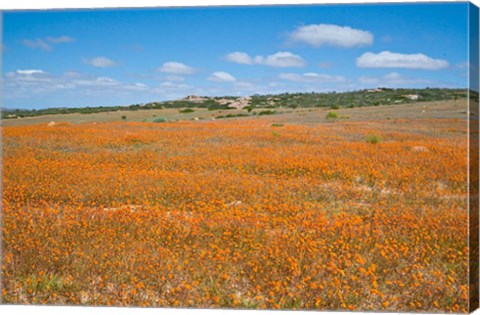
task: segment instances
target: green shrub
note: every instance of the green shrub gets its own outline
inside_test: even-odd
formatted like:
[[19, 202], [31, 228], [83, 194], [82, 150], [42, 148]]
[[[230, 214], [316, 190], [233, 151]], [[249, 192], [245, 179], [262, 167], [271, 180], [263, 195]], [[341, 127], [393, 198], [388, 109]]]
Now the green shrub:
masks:
[[281, 127], [284, 125], [279, 123], [278, 123], [274, 123], [270, 126], [275, 127]]
[[272, 115], [276, 113], [276, 111], [274, 110], [263, 110], [265, 111], [260, 111], [258, 115]]
[[181, 113], [191, 113], [195, 111], [196, 110], [194, 110], [190, 108], [186, 108], [178, 111]]
[[251, 105], [249, 106], [244, 107], [244, 109], [245, 109], [250, 113], [255, 107], [256, 106]]
[[219, 119], [232, 118], [239, 117], [246, 117], [250, 116], [248, 114], [240, 113], [238, 114], [233, 114], [221, 115], [214, 118]]
[[338, 110], [339, 108], [339, 106], [335, 104], [333, 105], [332, 106], [331, 104], [330, 109]]
[[334, 120], [340, 118], [339, 114], [338, 113], [333, 111], [329, 111], [326, 116], [326, 119], [329, 120]]
[[162, 123], [167, 122], [169, 121], [165, 118], [163, 117], [159, 117], [153, 120], [153, 122], [157, 123]]
[[365, 138], [366, 142], [372, 144], [376, 144], [380, 142], [381, 138], [380, 136], [376, 135], [372, 134], [374, 135], [369, 135]]

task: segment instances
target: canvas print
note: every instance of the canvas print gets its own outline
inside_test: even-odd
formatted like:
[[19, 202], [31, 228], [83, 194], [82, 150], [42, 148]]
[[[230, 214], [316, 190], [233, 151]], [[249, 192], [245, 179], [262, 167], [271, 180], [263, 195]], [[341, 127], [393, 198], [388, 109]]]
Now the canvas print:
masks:
[[2, 154], [1, 303], [28, 304], [141, 307], [457, 313], [470, 313], [478, 307], [478, 7], [468, 2], [434, 3], [274, 5], [44, 10], [6, 10], [2, 12], [1, 132]]

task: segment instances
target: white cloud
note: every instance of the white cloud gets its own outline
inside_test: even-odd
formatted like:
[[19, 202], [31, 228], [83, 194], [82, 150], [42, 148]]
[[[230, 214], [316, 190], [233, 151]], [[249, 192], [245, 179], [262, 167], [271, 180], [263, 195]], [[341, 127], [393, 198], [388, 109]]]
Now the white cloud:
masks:
[[45, 95], [51, 95], [62, 90], [70, 90], [77, 94], [82, 96], [89, 95], [113, 95], [117, 96], [128, 91], [144, 91], [150, 88], [142, 83], [125, 83], [109, 77], [99, 77], [70, 71], [58, 76], [50, 74], [42, 70], [32, 69], [26, 70], [17, 70], [13, 72], [6, 72], [4, 82], [4, 94], [7, 99], [24, 98], [34, 98]]
[[160, 84], [161, 89], [162, 88], [173, 89], [185, 89], [190, 88], [190, 86], [185, 84], [178, 84], [171, 82], [167, 81]]
[[137, 83], [123, 85], [123, 88], [127, 90], [136, 91], [147, 91], [149, 88], [149, 86], [145, 84], [136, 82]]
[[370, 32], [352, 28], [348, 26], [341, 26], [329, 24], [313, 24], [299, 27], [288, 35], [288, 42], [298, 42], [307, 44], [314, 47], [329, 46], [333, 46], [345, 48], [350, 48], [358, 46], [367, 46], [372, 44], [374, 37]]
[[51, 43], [53, 44], [66, 43], [74, 42], [75, 40], [75, 38], [68, 36], [62, 36], [58, 37], [47, 37], [46, 40]]
[[197, 89], [189, 85], [182, 83], [178, 83], [167, 81], [161, 83], [158, 87], [152, 89], [150, 92], [154, 93], [154, 95], [158, 97], [158, 96], [163, 97], [167, 99], [179, 99], [192, 94], [200, 94], [202, 93], [197, 93]]
[[117, 65], [117, 63], [110, 59], [105, 57], [97, 57], [90, 60], [88, 60], [84, 59], [84, 63], [91, 65], [95, 67], [105, 68], [109, 67], [113, 67]]
[[232, 52], [225, 56], [225, 60], [236, 63], [241, 64], [246, 64], [248, 65], [253, 64], [253, 60], [252, 59], [247, 53], [241, 52]]
[[53, 46], [49, 44], [53, 44], [68, 43], [75, 41], [75, 38], [63, 35], [64, 36], [56, 37], [47, 37], [43, 39], [38, 38], [34, 40], [28, 39], [21, 40], [20, 43], [25, 46], [32, 49], [40, 49], [46, 51], [51, 51], [53, 50]]
[[254, 61], [257, 63], [266, 65], [274, 67], [301, 67], [305, 66], [305, 62], [300, 56], [293, 54], [289, 52], [277, 52], [276, 54], [270, 55], [266, 57], [256, 56]]
[[76, 84], [78, 86], [103, 86], [101, 87], [110, 86], [116, 86], [120, 84], [120, 82], [112, 78], [108, 77], [96, 77], [98, 78], [91, 79], [89, 78], [77, 80], [73, 80], [72, 82]]
[[8, 72], [5, 74], [5, 78], [4, 82], [6, 87], [8, 82], [14, 82], [23, 87], [34, 87], [38, 84], [47, 84], [45, 85], [51, 84], [53, 80], [50, 74], [42, 70], [32, 69], [26, 70], [17, 70], [14, 72]]
[[195, 73], [195, 69], [182, 63], [174, 61], [170, 62], [168, 62], [164, 63], [161, 67], [157, 69], [158, 71], [166, 73], [177, 74], [187, 75]]
[[274, 54], [266, 56], [257, 55], [253, 58], [247, 54], [242, 52], [236, 52], [226, 55], [225, 59], [231, 62], [242, 64], [253, 64], [264, 65], [274, 67], [304, 67], [306, 63], [305, 62], [302, 57], [289, 52], [278, 52]]
[[26, 75], [41, 74], [45, 74], [46, 72], [42, 70], [34, 69], [30, 69], [26, 70], [16, 70], [16, 73], [22, 75]]
[[209, 81], [220, 82], [232, 82], [236, 81], [236, 78], [230, 74], [226, 72], [213, 72], [208, 78]]
[[369, 52], [365, 53], [356, 59], [357, 66], [363, 68], [406, 68], [413, 69], [436, 70], [448, 67], [449, 63], [445, 60], [439, 59], [434, 59], [421, 53], [413, 54], [407, 54], [395, 53], [388, 51], [383, 51], [377, 54]]
[[40, 49], [45, 51], [49, 51], [53, 50], [52, 46], [48, 45], [44, 40], [40, 39], [33, 40], [25, 39], [21, 41], [22, 44], [27, 47], [33, 49]]
[[438, 85], [437, 82], [432, 82], [434, 81], [418, 78], [414, 78], [403, 76], [396, 72], [392, 72], [380, 77], [362, 76], [359, 78], [359, 82], [370, 87], [377, 86], [395, 87], [400, 86], [427, 85]]
[[320, 74], [312, 72], [308, 72], [308, 73], [299, 74], [291, 73], [283, 73], [279, 75], [280, 80], [281, 79], [286, 80], [294, 82], [306, 82], [304, 83], [313, 82], [321, 83], [330, 82], [337, 82], [337, 83], [346, 81], [345, 77], [341, 76], [335, 76], [324, 74]]

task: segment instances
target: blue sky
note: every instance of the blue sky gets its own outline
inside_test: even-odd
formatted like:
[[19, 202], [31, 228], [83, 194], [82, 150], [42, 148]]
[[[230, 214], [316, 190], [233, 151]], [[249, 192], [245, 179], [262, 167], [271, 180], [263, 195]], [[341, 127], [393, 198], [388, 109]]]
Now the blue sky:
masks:
[[3, 74], [3, 105], [7, 108], [33, 108], [124, 105], [157, 100], [178, 99], [190, 94], [203, 95], [232, 95], [275, 94], [285, 92], [340, 91], [379, 87], [455, 87], [463, 88], [467, 87], [468, 39], [468, 3], [439, 3], [437, 4], [355, 5], [273, 6], [95, 10], [59, 11], [3, 11]]

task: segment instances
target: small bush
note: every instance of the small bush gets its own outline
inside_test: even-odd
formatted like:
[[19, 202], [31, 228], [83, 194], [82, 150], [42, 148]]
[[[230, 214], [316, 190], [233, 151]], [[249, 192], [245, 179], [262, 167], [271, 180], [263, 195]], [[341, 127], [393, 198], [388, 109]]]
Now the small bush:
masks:
[[328, 120], [334, 120], [340, 118], [339, 114], [336, 112], [331, 111], [327, 113], [326, 118]]
[[247, 117], [250, 115], [241, 113], [239, 114], [229, 114], [222, 116], [224, 115], [221, 115], [214, 118], [218, 119], [232, 118], [239, 117]]
[[333, 105], [332, 106], [331, 104], [330, 109], [338, 110], [339, 108], [339, 106], [335, 104]]
[[124, 115], [122, 116], [121, 117], [122, 120], [126, 120], [127, 118], [128, 117]]
[[380, 136], [376, 135], [368, 135], [365, 139], [367, 143], [374, 144], [376, 144], [380, 142], [381, 138]]
[[246, 109], [249, 113], [256, 107], [251, 105], [249, 106], [247, 106], [242, 109]]
[[190, 108], [186, 108], [178, 111], [181, 113], [191, 113], [195, 111], [196, 110], [194, 110]]
[[270, 126], [275, 127], [282, 127], [283, 125], [284, 124], [274, 123]]
[[259, 115], [272, 115], [276, 113], [276, 111], [274, 110], [266, 110], [259, 112], [258, 116]]
[[159, 117], [153, 120], [153, 122], [157, 123], [162, 123], [167, 122], [169, 121], [165, 118], [163, 117]]

